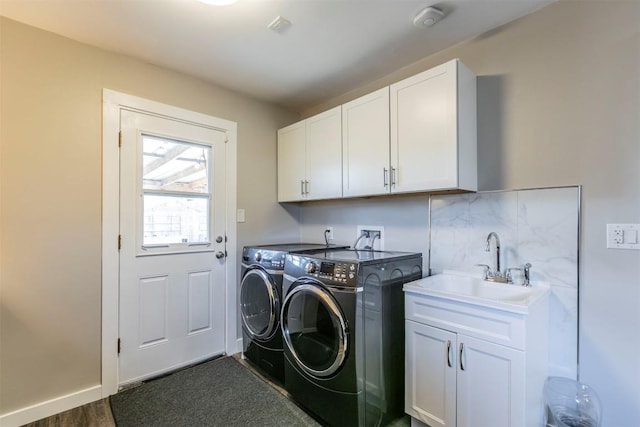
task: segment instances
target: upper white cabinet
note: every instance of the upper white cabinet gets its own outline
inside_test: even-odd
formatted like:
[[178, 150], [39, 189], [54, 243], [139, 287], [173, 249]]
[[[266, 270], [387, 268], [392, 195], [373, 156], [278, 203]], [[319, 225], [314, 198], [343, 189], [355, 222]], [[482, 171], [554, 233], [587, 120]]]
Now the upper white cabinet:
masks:
[[347, 103], [342, 106], [343, 174], [343, 195], [346, 197], [384, 194], [390, 192], [389, 137], [389, 86]]
[[286, 201], [302, 200], [304, 193], [304, 180], [306, 177], [306, 163], [305, 159], [306, 147], [306, 126], [304, 121], [289, 126], [278, 131], [278, 198], [279, 202]]
[[339, 198], [342, 196], [341, 135], [341, 107], [339, 106], [330, 110], [289, 126], [278, 131], [278, 202]]
[[279, 201], [292, 201], [380, 195], [384, 194], [460, 190], [477, 191], [476, 92], [476, 76], [457, 59], [386, 87], [326, 112], [280, 130], [278, 134], [278, 193]]
[[457, 189], [473, 191], [477, 191], [476, 86], [476, 77], [466, 66], [456, 59], [391, 85], [390, 90], [390, 142], [391, 192], [400, 193], [426, 191], [453, 190]]

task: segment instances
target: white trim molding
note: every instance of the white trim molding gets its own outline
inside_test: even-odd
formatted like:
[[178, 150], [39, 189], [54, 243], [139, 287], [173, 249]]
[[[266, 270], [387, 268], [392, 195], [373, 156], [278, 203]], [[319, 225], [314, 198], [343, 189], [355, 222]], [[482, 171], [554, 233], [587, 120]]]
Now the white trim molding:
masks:
[[102, 398], [102, 388], [99, 384], [92, 387], [69, 394], [14, 411], [0, 416], [0, 426], [7, 427], [16, 427], [42, 419], [79, 406], [98, 400]]
[[119, 257], [117, 244], [119, 229], [119, 153], [118, 142], [120, 126], [120, 111], [124, 109], [149, 113], [183, 121], [224, 131], [227, 135], [226, 152], [226, 228], [227, 236], [226, 283], [225, 298], [226, 302], [225, 349], [227, 354], [237, 353], [238, 342], [236, 325], [237, 307], [236, 287], [237, 279], [237, 227], [236, 223], [237, 185], [237, 123], [230, 121], [106, 89], [103, 89], [103, 117], [102, 152], [103, 156], [102, 219], [102, 389], [101, 397], [109, 396], [118, 392], [118, 358], [117, 353], [119, 288]]

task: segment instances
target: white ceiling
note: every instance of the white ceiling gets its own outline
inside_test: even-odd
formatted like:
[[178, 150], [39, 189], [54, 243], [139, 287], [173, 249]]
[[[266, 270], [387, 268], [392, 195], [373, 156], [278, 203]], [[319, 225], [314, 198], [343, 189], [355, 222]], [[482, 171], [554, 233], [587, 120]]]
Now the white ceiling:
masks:
[[[139, 58], [149, 62], [186, 73], [246, 94], [296, 110], [307, 108], [349, 91], [436, 52], [486, 32], [549, 4], [554, 0], [413, 0], [239, 0], [234, 5], [220, 7], [206, 5], [195, 0], [0, 0], [0, 15], [92, 45]], [[413, 24], [414, 14], [432, 4], [444, 11], [447, 17], [430, 28], [416, 28]], [[266, 28], [278, 15], [292, 23], [281, 34]]]

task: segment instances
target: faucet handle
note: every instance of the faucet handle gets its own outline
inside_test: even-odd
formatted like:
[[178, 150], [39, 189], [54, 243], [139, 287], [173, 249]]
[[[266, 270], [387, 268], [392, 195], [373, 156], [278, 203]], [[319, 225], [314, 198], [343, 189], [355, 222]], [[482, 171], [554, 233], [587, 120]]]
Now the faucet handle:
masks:
[[513, 277], [511, 271], [515, 270], [522, 271], [523, 271], [523, 268], [511, 267], [513, 268], [508, 268], [506, 273], [507, 283], [512, 284], [513, 284]]
[[523, 286], [531, 286], [530, 279], [530, 270], [532, 266], [530, 263], [526, 263], [523, 268], [524, 274], [524, 279]]
[[483, 273], [484, 275], [483, 280], [486, 280], [489, 274], [490, 270], [490, 266], [486, 264], [475, 264], [476, 265], [474, 266], [483, 267]]

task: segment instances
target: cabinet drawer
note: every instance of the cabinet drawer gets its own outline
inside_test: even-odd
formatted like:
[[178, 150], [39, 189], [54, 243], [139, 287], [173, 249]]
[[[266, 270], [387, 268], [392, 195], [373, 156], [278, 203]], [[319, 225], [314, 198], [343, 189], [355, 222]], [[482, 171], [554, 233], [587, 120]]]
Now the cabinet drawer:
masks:
[[450, 301], [445, 299], [405, 292], [405, 315], [406, 319], [451, 331], [464, 334], [517, 349], [524, 350], [526, 341], [525, 316], [481, 307], [465, 303]]

